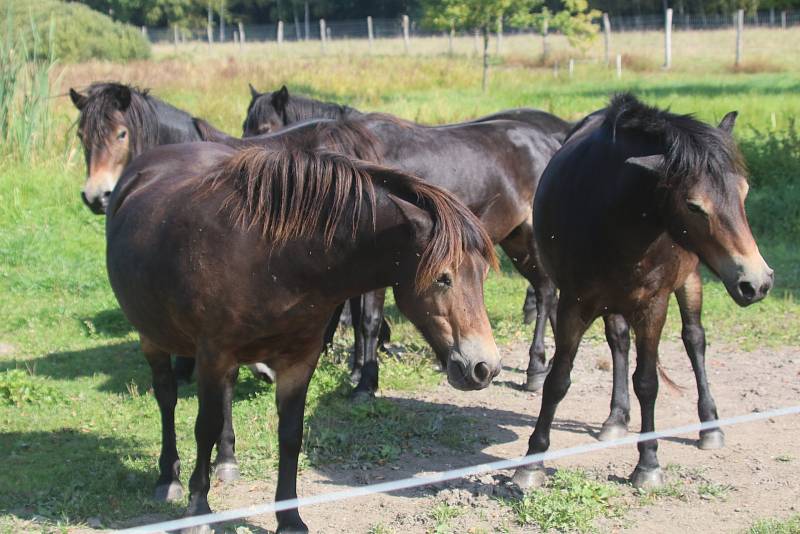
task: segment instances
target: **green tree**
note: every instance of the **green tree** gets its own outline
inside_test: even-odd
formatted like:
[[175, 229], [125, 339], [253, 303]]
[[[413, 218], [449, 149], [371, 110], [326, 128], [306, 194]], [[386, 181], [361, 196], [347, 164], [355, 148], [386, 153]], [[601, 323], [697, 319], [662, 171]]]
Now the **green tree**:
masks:
[[590, 9], [588, 0], [563, 0], [563, 9], [554, 13], [545, 6], [539, 13], [518, 13], [510, 19], [511, 26], [519, 27], [534, 27], [543, 34], [550, 30], [558, 31], [567, 37], [572, 46], [584, 50], [598, 34], [599, 26], [593, 22], [603, 14], [595, 9]]
[[482, 86], [484, 93], [487, 89], [489, 57], [488, 50], [489, 30], [500, 20], [530, 15], [533, 9], [541, 5], [543, 0], [423, 0], [423, 7], [424, 18], [429, 25], [440, 28], [456, 28], [470, 30], [479, 30], [483, 38], [483, 65]]

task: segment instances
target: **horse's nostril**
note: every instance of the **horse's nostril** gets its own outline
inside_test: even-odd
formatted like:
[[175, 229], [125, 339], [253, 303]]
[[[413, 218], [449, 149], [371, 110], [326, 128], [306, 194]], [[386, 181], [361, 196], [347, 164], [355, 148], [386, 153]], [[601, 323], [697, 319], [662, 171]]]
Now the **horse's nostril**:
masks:
[[739, 283], [739, 288], [740, 292], [746, 299], [751, 300], [755, 297], [756, 291], [752, 284], [749, 282], [744, 281]]
[[473, 375], [478, 383], [483, 383], [487, 381], [491, 376], [491, 372], [488, 365], [484, 362], [480, 362], [474, 366], [473, 371]]

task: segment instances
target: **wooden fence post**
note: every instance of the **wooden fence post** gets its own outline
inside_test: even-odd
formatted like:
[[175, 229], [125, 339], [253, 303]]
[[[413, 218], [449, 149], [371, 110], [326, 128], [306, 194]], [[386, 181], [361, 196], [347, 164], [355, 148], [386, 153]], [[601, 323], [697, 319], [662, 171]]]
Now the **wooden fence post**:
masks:
[[207, 33], [208, 43], [210, 47], [213, 42], [213, 15], [212, 10], [211, 1], [209, 0], [208, 4], [207, 13]]
[[743, 37], [744, 13], [744, 9], [739, 9], [736, 14], [736, 48], [735, 65], [738, 66], [740, 65], [742, 57]]
[[608, 13], [603, 13], [602, 21], [603, 19], [604, 44], [605, 62], [607, 66], [610, 64], [610, 42], [611, 28], [610, 21]]
[[243, 22], [239, 21], [238, 24], [239, 36], [239, 40], [240, 46], [242, 46], [246, 43], [245, 32]]
[[225, 41], [225, 21], [224, 17], [225, 5], [225, 0], [221, 0], [220, 4], [219, 13], [219, 18], [220, 22], [219, 29], [219, 40], [221, 43]]
[[409, 19], [408, 15], [402, 15], [402, 25], [405, 53], [408, 54], [410, 46], [409, 25]]
[[322, 53], [324, 54], [326, 49], [326, 39], [327, 33], [326, 28], [326, 24], [324, 19], [319, 19], [320, 32], [320, 36]]
[[451, 25], [448, 40], [448, 55], [452, 56], [454, 52], [454, 44], [455, 28], [455, 24], [451, 22]]
[[474, 51], [475, 55], [478, 55], [479, 51], [479, 30], [475, 28], [474, 33]]
[[781, 14], [781, 28], [785, 30], [787, 26], [787, 13], [786, 11], [782, 11]]
[[374, 38], [373, 20], [371, 16], [368, 16], [367, 19], [368, 39], [370, 52], [372, 51]]
[[178, 28], [177, 24], [173, 24], [173, 36], [174, 46], [177, 51], [177, 49], [179, 41], [179, 37]]
[[496, 45], [496, 55], [498, 56], [501, 54], [503, 37], [503, 24], [502, 17], [498, 17], [497, 23], [496, 40], [497, 38]]
[[574, 73], [574, 59], [570, 58], [569, 60], [568, 67], [569, 77], [572, 78]]
[[284, 36], [284, 22], [281, 20], [278, 21], [277, 30], [277, 42], [280, 47], [283, 44]]
[[549, 52], [548, 48], [547, 37], [549, 29], [549, 19], [545, 17], [543, 21], [542, 36], [542, 42], [543, 50], [542, 55], [543, 59], [547, 59]]
[[672, 36], [672, 26], [673, 12], [672, 8], [667, 8], [665, 16], [665, 59], [664, 68], [667, 69], [671, 68], [672, 56], [671, 52]]
[[617, 78], [621, 80], [622, 74], [622, 58], [621, 54], [617, 54], [616, 57], [616, 70]]

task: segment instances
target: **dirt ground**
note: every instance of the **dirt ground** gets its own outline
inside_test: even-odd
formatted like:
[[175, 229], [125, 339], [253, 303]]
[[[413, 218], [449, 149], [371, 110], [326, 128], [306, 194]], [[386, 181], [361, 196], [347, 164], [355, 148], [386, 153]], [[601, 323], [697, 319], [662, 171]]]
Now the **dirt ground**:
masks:
[[[726, 447], [713, 452], [697, 449], [696, 435], [660, 440], [659, 458], [673, 492], [647, 500], [624, 482], [637, 462], [637, 449], [631, 445], [549, 463], [550, 468], [579, 468], [618, 486], [623, 516], [598, 520], [595, 525], [601, 532], [679, 532], [699, 528], [714, 532], [739, 532], [764, 517], [784, 518], [800, 512], [800, 416], [792, 416], [726, 428]], [[304, 471], [299, 478], [299, 495], [306, 496], [495, 460], [523, 456], [539, 408], [540, 395], [519, 391], [527, 359], [527, 345], [515, 344], [502, 349], [505, 369], [489, 389], [479, 392], [459, 392], [444, 384], [428, 392], [399, 394], [383, 391], [383, 395], [400, 404], [440, 404], [477, 421], [472, 430], [480, 434], [481, 445], [475, 454], [457, 454], [450, 450], [432, 450], [424, 457], [407, 453], [390, 465], [363, 470], [332, 467]], [[408, 532], [536, 532], [538, 527], [517, 525], [514, 514], [496, 498], [514, 495], [509, 471], [484, 475], [440, 485], [307, 508], [300, 512], [313, 533]], [[790, 348], [742, 352], [730, 347], [709, 346], [707, 366], [712, 389], [721, 417], [767, 410], [800, 403], [800, 349]], [[551, 439], [552, 450], [592, 442], [608, 412], [611, 383], [608, 349], [601, 344], [584, 344], [577, 358], [570, 391], [558, 410]], [[659, 429], [696, 422], [696, 398], [693, 375], [682, 346], [675, 342], [662, 343], [661, 360], [669, 375], [686, 389], [680, 393], [662, 386], [657, 406], [656, 423]], [[226, 486], [218, 483], [212, 490], [212, 506], [218, 510], [264, 502], [274, 494], [275, 473], [266, 481], [254, 483], [242, 481]], [[276, 525], [273, 515], [251, 518], [225, 530], [241, 532], [272, 532]], [[433, 510], [445, 503], [458, 512], [445, 524], [435, 521]], [[631, 430], [639, 429], [638, 405], [632, 392]], [[697, 491], [702, 484], [722, 488], [716, 496]]]

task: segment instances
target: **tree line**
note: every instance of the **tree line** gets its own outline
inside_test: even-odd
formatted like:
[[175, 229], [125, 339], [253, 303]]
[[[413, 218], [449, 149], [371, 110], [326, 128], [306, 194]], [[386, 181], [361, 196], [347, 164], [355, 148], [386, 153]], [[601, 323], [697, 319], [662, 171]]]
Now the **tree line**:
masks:
[[[258, 23], [273, 23], [279, 20], [299, 23], [308, 19], [326, 18], [332, 20], [360, 19], [370, 15], [376, 18], [397, 18], [404, 13], [427, 26], [441, 26], [441, 15], [475, 8], [476, 2], [468, 0], [83, 0], [78, 1], [117, 20], [135, 25], [197, 27], [204, 25], [210, 11], [216, 21], [220, 16], [229, 22]], [[668, 6], [680, 14], [728, 14], [740, 8], [750, 12], [767, 9], [783, 10], [800, 8], [800, 0], [588, 0], [587, 12], [607, 12], [613, 16], [632, 16], [662, 13]], [[515, 12], [533, 16], [544, 13], [558, 14], [570, 11], [573, 0], [492, 0], [482, 3], [495, 12]]]

